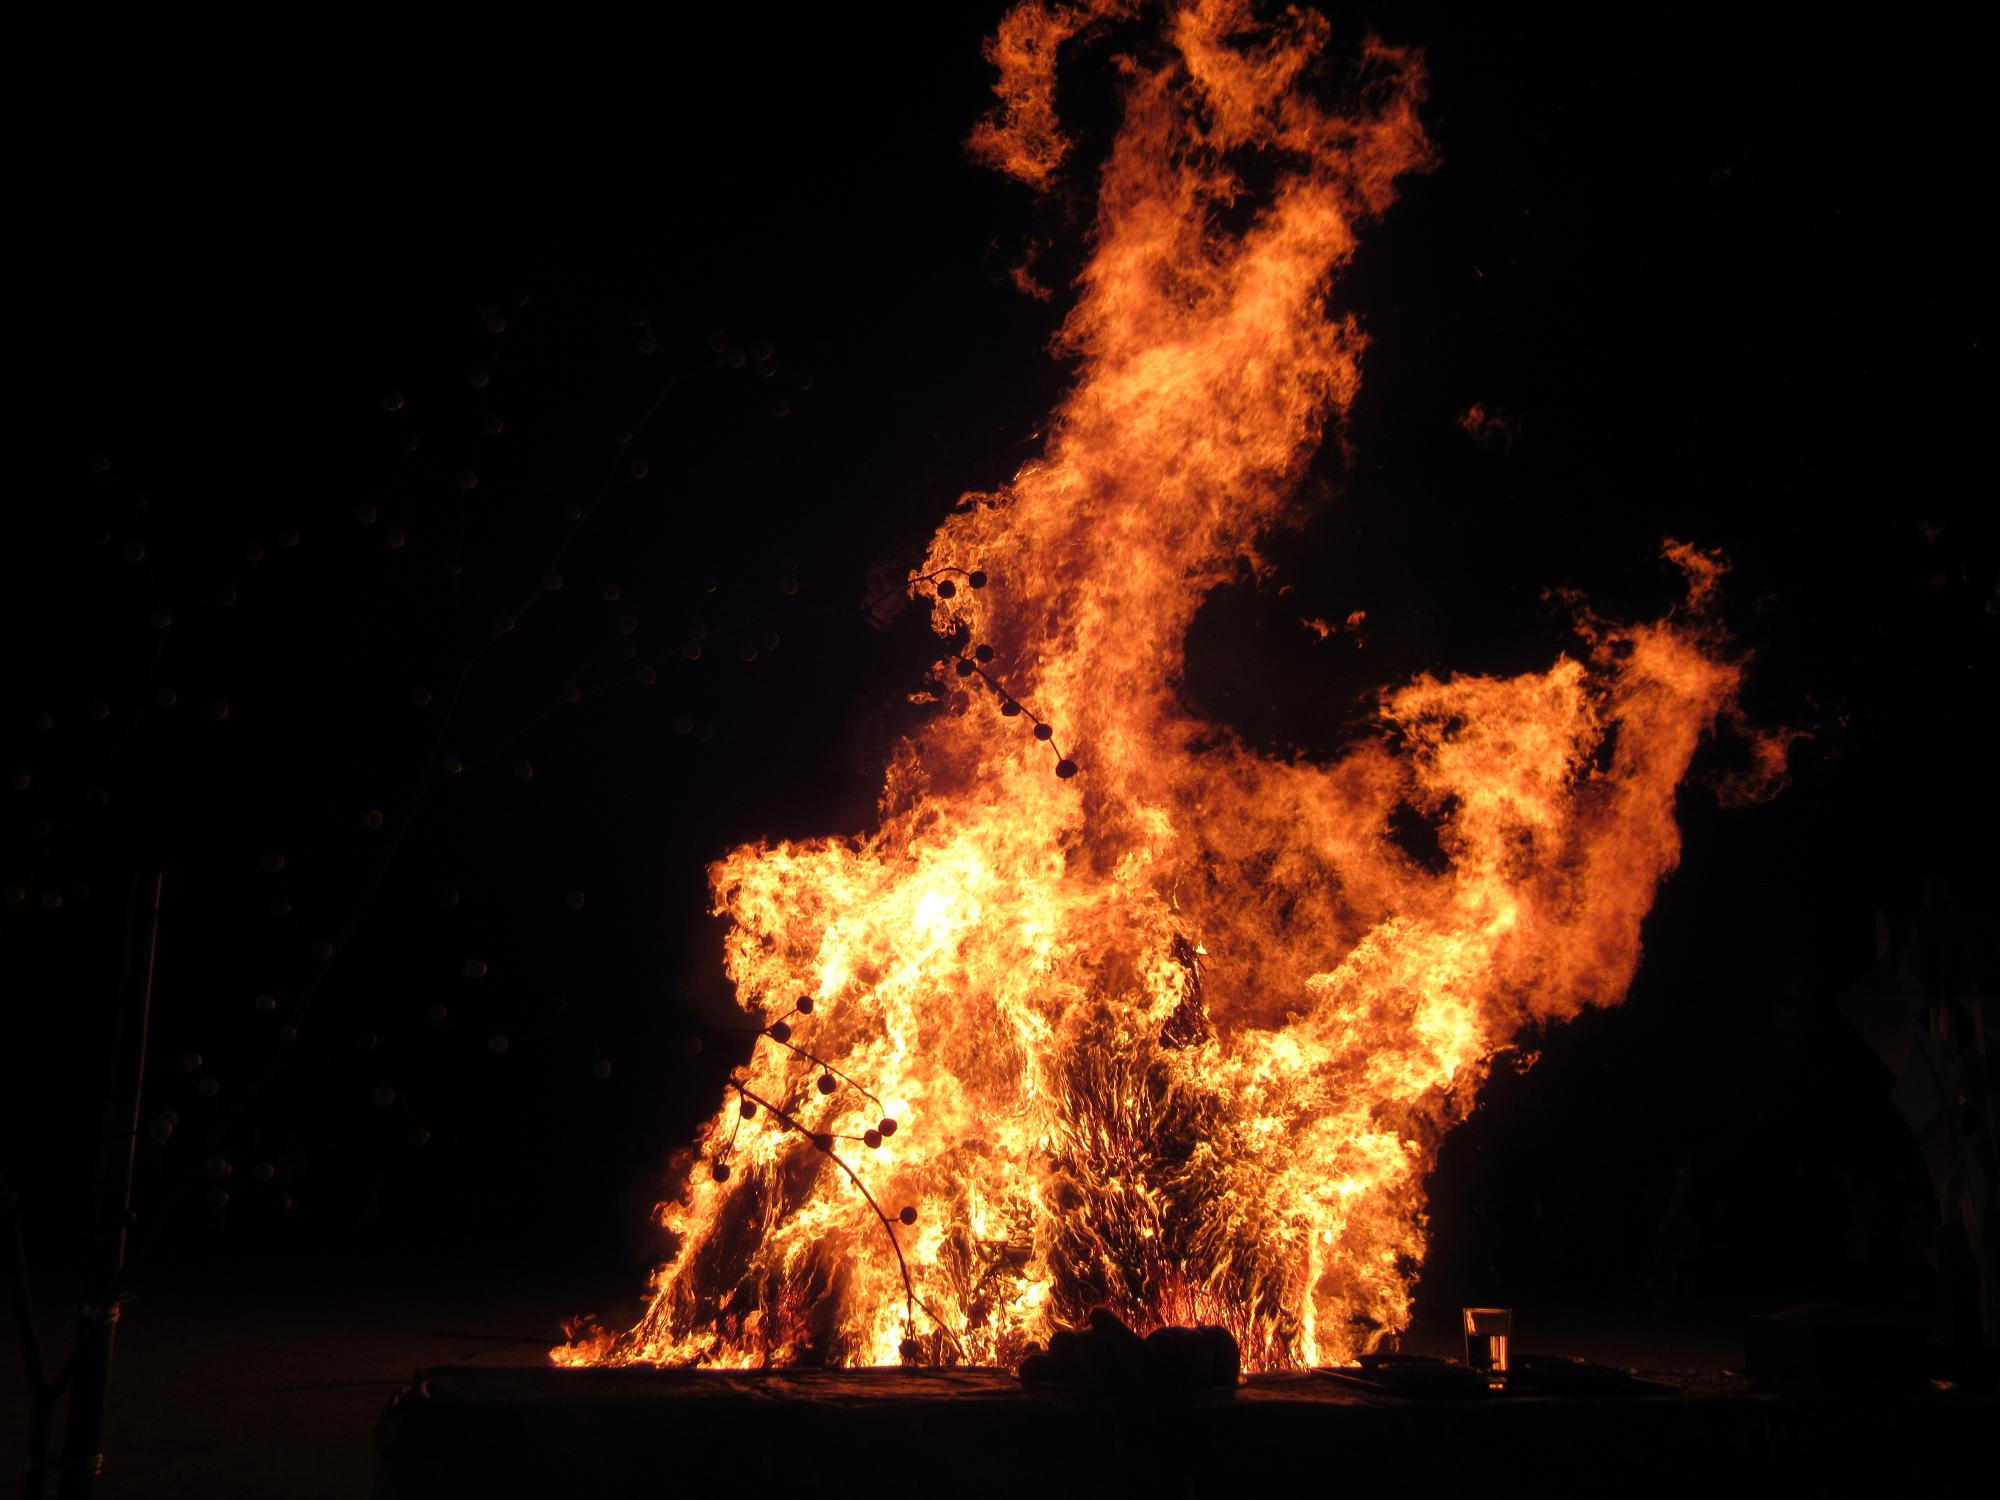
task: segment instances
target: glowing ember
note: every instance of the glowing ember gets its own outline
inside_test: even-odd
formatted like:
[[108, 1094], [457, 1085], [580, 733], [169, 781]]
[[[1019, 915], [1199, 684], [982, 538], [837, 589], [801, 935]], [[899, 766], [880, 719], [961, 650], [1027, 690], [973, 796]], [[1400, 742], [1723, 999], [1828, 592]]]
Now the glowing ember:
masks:
[[[1524, 1027], [1622, 999], [1640, 957], [1640, 921], [1679, 851], [1672, 799], [1699, 739], [1732, 706], [1739, 673], [1702, 619], [1720, 561], [1670, 548], [1690, 579], [1690, 606], [1650, 626], [1582, 622], [1590, 653], [1529, 677], [1420, 679], [1382, 693], [1379, 734], [1330, 765], [1264, 759], [1177, 697], [1186, 629], [1209, 590], [1238, 574], [1261, 532], [1291, 522], [1299, 479], [1357, 387], [1360, 333], [1324, 314], [1331, 281], [1400, 174], [1426, 165], [1420, 59], [1371, 42], [1338, 110], [1323, 104], [1324, 21], [1298, 12], [1263, 26], [1236, 0], [1178, 6], [1145, 62], [1128, 61], [1123, 123], [1102, 173], [1092, 255], [1061, 339], [1078, 372], [1041, 457], [998, 493], [968, 496], [940, 529], [913, 587], [963, 666], [944, 673], [945, 710], [894, 752], [873, 833], [738, 849], [710, 870], [717, 911], [731, 920], [724, 962], [744, 1004], [771, 1025], [659, 1219], [679, 1241], [638, 1327], [556, 1351], [562, 1362], [1014, 1362], [1027, 1344], [1105, 1304], [1142, 1332], [1164, 1323], [1224, 1323], [1254, 1369], [1341, 1361], [1406, 1326], [1423, 1245], [1423, 1183], [1443, 1131], [1471, 1107], [1489, 1063]], [[973, 137], [979, 154], [1036, 186], [1050, 181], [1067, 153], [1052, 107], [1058, 45], [1130, 8], [1101, 0], [1093, 7], [1017, 8], [991, 46], [1003, 106]], [[1240, 160], [1282, 165], [1267, 201], [1242, 229]], [[1419, 863], [1391, 835], [1414, 812], [1435, 825], [1444, 860]]]

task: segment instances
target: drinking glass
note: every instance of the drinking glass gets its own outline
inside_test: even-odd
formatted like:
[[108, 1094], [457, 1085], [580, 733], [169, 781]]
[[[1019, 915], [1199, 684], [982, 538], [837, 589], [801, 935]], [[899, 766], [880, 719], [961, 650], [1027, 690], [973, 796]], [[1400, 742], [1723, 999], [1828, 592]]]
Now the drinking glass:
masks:
[[1487, 1373], [1489, 1387], [1495, 1389], [1504, 1387], [1508, 1363], [1508, 1349], [1511, 1332], [1511, 1309], [1487, 1307], [1462, 1308], [1467, 1366]]

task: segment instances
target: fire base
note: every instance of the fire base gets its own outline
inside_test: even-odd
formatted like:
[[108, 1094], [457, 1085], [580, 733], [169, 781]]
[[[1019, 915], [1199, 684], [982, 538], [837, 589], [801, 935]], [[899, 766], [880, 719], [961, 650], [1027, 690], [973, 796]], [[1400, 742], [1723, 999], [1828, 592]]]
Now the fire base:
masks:
[[1313, 1477], [1349, 1492], [1383, 1495], [1654, 1492], [1696, 1485], [1770, 1483], [1792, 1493], [1913, 1493], [1968, 1456], [2000, 1416], [2000, 1397], [1939, 1390], [1769, 1393], [1730, 1379], [1707, 1379], [1701, 1392], [1604, 1398], [1503, 1395], [1462, 1400], [1397, 1399], [1316, 1373], [1249, 1377], [1233, 1396], [1111, 1402], [1023, 1388], [1007, 1371], [807, 1371], [756, 1373], [631, 1369], [443, 1369], [423, 1370], [381, 1418], [377, 1500], [426, 1500], [446, 1496], [662, 1496], [688, 1494], [1222, 1495]]

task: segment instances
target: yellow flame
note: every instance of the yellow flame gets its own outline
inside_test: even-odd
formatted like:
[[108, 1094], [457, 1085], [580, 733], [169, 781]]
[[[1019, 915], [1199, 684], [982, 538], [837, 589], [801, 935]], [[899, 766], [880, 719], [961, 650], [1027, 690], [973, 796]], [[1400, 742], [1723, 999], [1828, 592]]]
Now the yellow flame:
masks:
[[[883, 1363], [911, 1357], [999, 1364], [1102, 1303], [1135, 1325], [1219, 1321], [1234, 1330], [1252, 1369], [1345, 1360], [1405, 1326], [1423, 1243], [1423, 1182], [1442, 1132], [1470, 1107], [1490, 1058], [1524, 1027], [1622, 999], [1639, 960], [1641, 919], [1678, 854], [1673, 794], [1701, 734], [1732, 706], [1737, 674], [1698, 617], [1721, 562], [1681, 547], [1693, 608], [1636, 629], [1587, 621], [1592, 653], [1522, 677], [1424, 677], [1381, 694], [1379, 734], [1331, 763], [1272, 760], [1190, 713], [1177, 695], [1186, 629], [1206, 594], [1253, 559], [1258, 534], [1294, 520], [1299, 479], [1358, 386], [1359, 329], [1325, 312], [1331, 282], [1403, 173], [1426, 166], [1420, 58], [1373, 42], [1345, 82], [1327, 77], [1325, 21], [1300, 11], [1261, 24], [1243, 0], [1193, 0], [1169, 9], [1162, 47], [1125, 60], [1124, 120], [1101, 171], [1091, 253], [1060, 340], [1077, 373], [1040, 456], [997, 493], [970, 495], [938, 531], [911, 590], [932, 599], [937, 630], [993, 647], [991, 663], [891, 759], [876, 828], [853, 838], [748, 845], [711, 867], [714, 910], [729, 920], [723, 961], [747, 1010], [775, 1017], [809, 994], [788, 1047], [763, 1042], [738, 1081], [809, 1131], [831, 1134], [838, 1159], [730, 1095], [660, 1219], [679, 1243], [637, 1328], [556, 1351], [565, 1362]], [[1068, 156], [1053, 109], [1057, 51], [1132, 7], [1028, 5], [1011, 13], [991, 47], [1003, 105], [973, 138], [978, 154], [1040, 187]], [[1444, 868], [1413, 860], [1390, 833], [1400, 808], [1436, 826]], [[1267, 199], [1241, 229], [1239, 163], [1250, 154], [1281, 166]], [[1056, 729], [1046, 744], [1001, 708], [1011, 699]], [[915, 1225], [878, 1221], [856, 1183], [891, 1217], [912, 1206]], [[897, 1126], [878, 1148], [858, 1139], [887, 1117]], [[822, 1096], [818, 1058], [848, 1080]]]

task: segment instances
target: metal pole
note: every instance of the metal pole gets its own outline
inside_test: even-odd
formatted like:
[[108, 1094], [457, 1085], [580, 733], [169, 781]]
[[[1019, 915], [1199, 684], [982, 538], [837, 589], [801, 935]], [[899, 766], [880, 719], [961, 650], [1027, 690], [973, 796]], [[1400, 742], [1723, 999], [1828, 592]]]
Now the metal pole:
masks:
[[[100, 1226], [106, 1251], [101, 1281], [87, 1293], [76, 1356], [75, 1383], [70, 1396], [59, 1495], [62, 1500], [91, 1500], [103, 1468], [105, 1417], [111, 1359], [124, 1295], [123, 1282], [141, 1112], [164, 872], [157, 872], [149, 879], [143, 948], [128, 957], [128, 982], [136, 958], [137, 992], [131, 1007], [137, 1036], [129, 1054], [119, 1049], [128, 1013], [120, 1007], [111, 1044], [111, 1078], [105, 1098], [105, 1127], [98, 1168]], [[129, 1090], [121, 1086], [128, 1060], [131, 1071]]]

